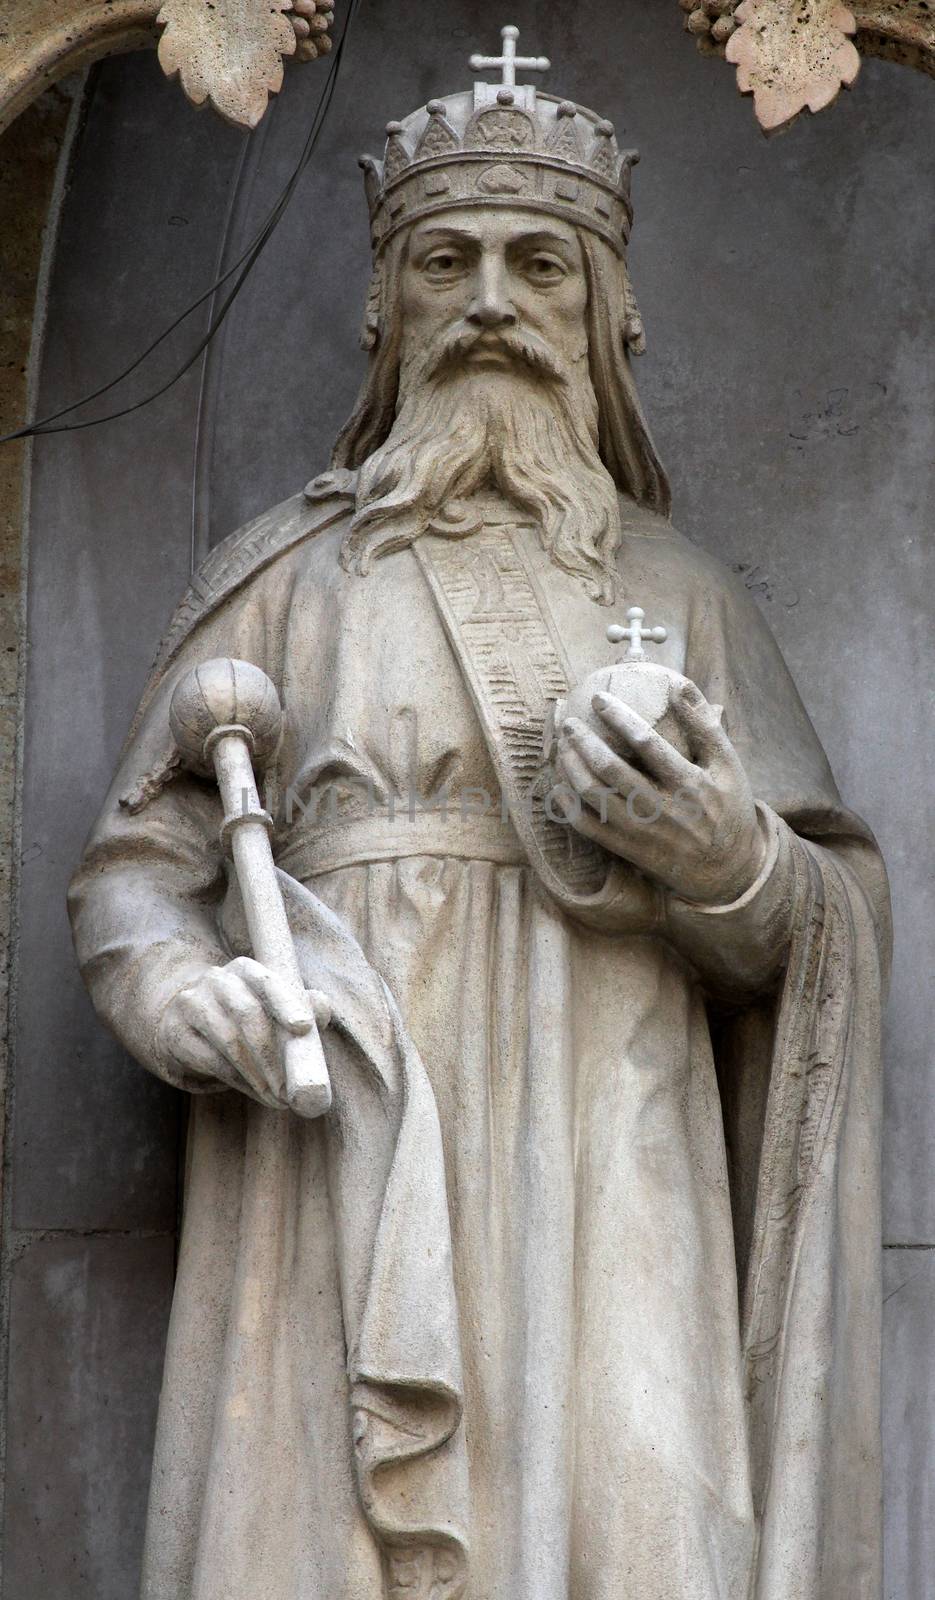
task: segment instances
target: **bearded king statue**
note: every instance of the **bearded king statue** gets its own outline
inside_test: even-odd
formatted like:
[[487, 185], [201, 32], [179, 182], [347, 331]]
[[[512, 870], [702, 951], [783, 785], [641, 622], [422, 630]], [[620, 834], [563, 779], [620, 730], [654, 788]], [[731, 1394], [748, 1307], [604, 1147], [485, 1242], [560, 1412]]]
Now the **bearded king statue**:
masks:
[[633, 154], [593, 112], [517, 82], [516, 29], [505, 29], [502, 57], [471, 60], [489, 78], [389, 124], [385, 158], [364, 165], [375, 263], [365, 328], [370, 370], [326, 472], [212, 552], [173, 619], [111, 789], [72, 885], [77, 956], [99, 1014], [141, 1064], [191, 1095], [182, 1237], [152, 1478], [142, 1595], [153, 1600], [880, 1600], [878, 1265], [879, 1014], [888, 953], [886, 878], [871, 833], [844, 805], [771, 634], [741, 585], [670, 526], [668, 485], [641, 411], [629, 364], [644, 338], [627, 270]]

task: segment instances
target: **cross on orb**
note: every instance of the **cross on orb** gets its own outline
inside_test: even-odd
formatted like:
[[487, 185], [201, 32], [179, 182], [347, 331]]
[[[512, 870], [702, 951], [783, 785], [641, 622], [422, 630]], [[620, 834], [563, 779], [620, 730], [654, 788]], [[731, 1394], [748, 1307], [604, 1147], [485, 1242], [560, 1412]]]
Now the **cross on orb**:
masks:
[[628, 608], [627, 615], [629, 626], [613, 624], [607, 628], [607, 638], [612, 644], [621, 643], [625, 640], [629, 641], [624, 659], [631, 661], [642, 661], [647, 658], [642, 646], [644, 640], [656, 644], [666, 642], [668, 632], [664, 626], [643, 627], [645, 612], [639, 605]]
[[550, 60], [545, 57], [528, 58], [518, 57], [516, 52], [519, 29], [513, 25], [507, 25], [500, 31], [503, 44], [503, 54], [499, 57], [489, 57], [478, 54], [472, 54], [469, 61], [470, 69], [475, 72], [491, 69], [502, 68], [502, 86], [509, 89], [516, 88], [516, 70], [544, 72], [550, 69]]

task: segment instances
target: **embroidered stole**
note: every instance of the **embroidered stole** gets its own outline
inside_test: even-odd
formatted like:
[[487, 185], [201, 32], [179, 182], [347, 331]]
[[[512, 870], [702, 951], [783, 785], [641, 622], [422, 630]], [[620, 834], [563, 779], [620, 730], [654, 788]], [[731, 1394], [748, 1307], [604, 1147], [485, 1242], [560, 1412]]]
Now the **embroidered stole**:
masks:
[[562, 820], [544, 750], [547, 725], [555, 702], [567, 695], [574, 681], [563, 645], [535, 571], [513, 526], [486, 525], [466, 539], [455, 540], [427, 532], [412, 547], [424, 574], [479, 718], [510, 817], [533, 867], [552, 897], [568, 912], [595, 912], [621, 894], [621, 864]]

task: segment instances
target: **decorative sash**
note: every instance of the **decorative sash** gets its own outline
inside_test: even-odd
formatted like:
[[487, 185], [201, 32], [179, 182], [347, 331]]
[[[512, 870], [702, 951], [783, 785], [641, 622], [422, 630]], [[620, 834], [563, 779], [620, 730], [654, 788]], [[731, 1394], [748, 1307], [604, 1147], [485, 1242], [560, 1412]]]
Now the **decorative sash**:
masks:
[[544, 752], [547, 723], [555, 702], [567, 695], [574, 682], [563, 645], [534, 570], [513, 528], [499, 524], [486, 526], [462, 541], [425, 533], [412, 547], [426, 578], [448, 638], [472, 698], [511, 819], [530, 862], [549, 894], [569, 913], [608, 928], [618, 926], [621, 913], [628, 927], [656, 924], [655, 894], [648, 882], [563, 821]]

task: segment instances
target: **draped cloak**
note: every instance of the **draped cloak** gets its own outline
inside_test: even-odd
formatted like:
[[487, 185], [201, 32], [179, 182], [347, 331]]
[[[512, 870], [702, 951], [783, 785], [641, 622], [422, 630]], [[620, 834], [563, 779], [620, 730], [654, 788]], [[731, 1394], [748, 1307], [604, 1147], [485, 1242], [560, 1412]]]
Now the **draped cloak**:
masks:
[[[826, 761], [766, 624], [741, 586], [660, 517], [622, 499], [621, 606], [637, 602], [669, 631], [657, 655], [720, 704], [758, 801], [770, 848], [759, 880], [734, 906], [701, 908], [654, 892], [627, 867], [632, 895], [608, 927], [574, 916], [545, 891], [504, 806], [478, 709], [412, 548], [380, 559], [366, 578], [343, 570], [337, 557], [352, 508], [353, 475], [336, 472], [235, 535], [210, 556], [177, 614], [70, 895], [78, 958], [99, 1013], [141, 1063], [192, 1094], [181, 1247], [155, 1450], [142, 1593], [150, 1600], [835, 1600], [879, 1600], [878, 1271], [879, 1012], [888, 943], [885, 876], [870, 833], [841, 804]], [[219, 841], [220, 803], [210, 784], [174, 770], [166, 712], [173, 687], [192, 665], [220, 654], [251, 660], [273, 677], [286, 711], [283, 743], [268, 785], [276, 857], [307, 983], [327, 993], [335, 1018], [323, 1036], [335, 1093], [329, 1117], [306, 1123], [161, 1058], [155, 1029], [166, 1001], [201, 971], [247, 949], [236, 891]], [[541, 551], [534, 529], [501, 506], [484, 516], [521, 545], [576, 680], [616, 657], [605, 636], [610, 614]]]

